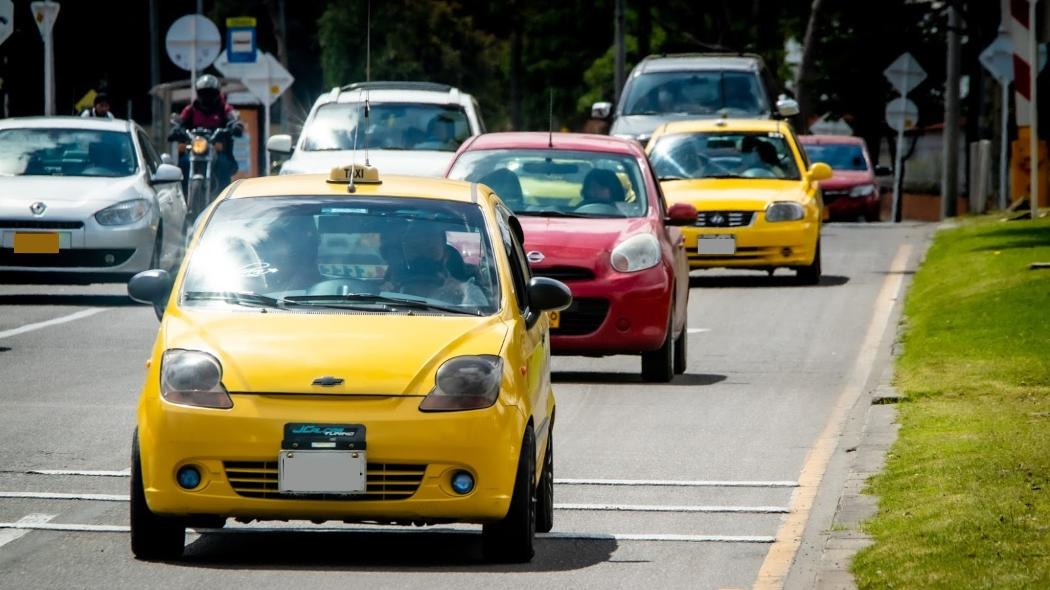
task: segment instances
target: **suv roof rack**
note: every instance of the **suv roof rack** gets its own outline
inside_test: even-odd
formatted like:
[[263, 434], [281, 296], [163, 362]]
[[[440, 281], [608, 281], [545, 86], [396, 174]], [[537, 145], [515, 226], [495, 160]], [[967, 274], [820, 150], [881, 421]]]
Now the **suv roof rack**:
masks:
[[415, 81], [376, 81], [372, 82], [358, 82], [347, 85], [340, 88], [341, 91], [368, 90], [408, 90], [425, 91], [448, 92], [452, 91], [453, 87], [449, 85], [440, 83]]

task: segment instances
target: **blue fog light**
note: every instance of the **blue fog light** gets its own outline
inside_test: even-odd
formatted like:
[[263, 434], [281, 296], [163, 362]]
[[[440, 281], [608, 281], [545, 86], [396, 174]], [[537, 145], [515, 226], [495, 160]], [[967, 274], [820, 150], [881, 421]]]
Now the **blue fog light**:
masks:
[[180, 486], [185, 489], [193, 489], [199, 486], [201, 482], [201, 475], [198, 469], [193, 466], [186, 466], [179, 469], [177, 473], [177, 481]]
[[459, 471], [452, 476], [451, 483], [452, 489], [457, 493], [463, 495], [467, 494], [473, 490], [475, 483], [474, 478], [470, 473], [463, 471]]

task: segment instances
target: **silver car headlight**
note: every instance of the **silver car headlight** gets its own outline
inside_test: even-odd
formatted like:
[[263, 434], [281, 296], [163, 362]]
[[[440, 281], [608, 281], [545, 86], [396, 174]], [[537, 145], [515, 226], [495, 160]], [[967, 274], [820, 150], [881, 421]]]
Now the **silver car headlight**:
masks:
[[805, 215], [805, 210], [801, 204], [793, 202], [775, 202], [766, 207], [765, 220], [769, 222], [794, 221], [803, 219]]
[[656, 266], [661, 260], [660, 243], [654, 235], [647, 233], [636, 235], [628, 238], [619, 243], [612, 251], [610, 258], [610, 265], [619, 272], [634, 272], [644, 270]]
[[502, 358], [494, 355], [473, 355], [454, 357], [444, 362], [436, 373], [434, 389], [424, 398], [419, 407], [420, 411], [455, 411], [487, 408], [495, 403], [499, 393], [502, 379]]
[[151, 201], [139, 198], [121, 202], [96, 212], [94, 216], [99, 224], [108, 226], [123, 225], [134, 223], [144, 218], [149, 212], [151, 208]]
[[872, 195], [875, 191], [875, 185], [861, 185], [853, 188], [850, 192], [850, 197], [864, 197]]
[[218, 360], [210, 354], [201, 351], [178, 349], [171, 349], [164, 352], [162, 359], [161, 374], [161, 393], [165, 400], [176, 404], [199, 407], [223, 409], [227, 409], [233, 406], [232, 400], [222, 383], [222, 367]]

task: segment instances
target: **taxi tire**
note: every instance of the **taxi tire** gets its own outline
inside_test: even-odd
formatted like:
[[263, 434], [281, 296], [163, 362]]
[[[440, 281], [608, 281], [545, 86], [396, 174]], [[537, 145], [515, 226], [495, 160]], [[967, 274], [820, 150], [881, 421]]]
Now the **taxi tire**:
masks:
[[673, 379], [675, 372], [675, 338], [673, 332], [673, 319], [674, 315], [672, 310], [668, 323], [665, 339], [660, 348], [654, 351], [642, 353], [642, 377], [644, 381], [666, 383]]
[[536, 491], [534, 486], [535, 478], [535, 436], [531, 425], [527, 425], [520, 454], [511, 502], [507, 515], [498, 522], [483, 525], [483, 552], [486, 560], [503, 563], [525, 563], [530, 561], [534, 555], [534, 540], [536, 529]]
[[545, 533], [552, 531], [554, 520], [554, 493], [553, 484], [554, 480], [553, 469], [553, 422], [552, 420], [548, 437], [547, 448], [544, 456], [542, 472], [537, 493], [536, 524], [536, 532]]
[[821, 243], [819, 239], [816, 244], [816, 253], [813, 261], [810, 265], [797, 268], [797, 273], [796, 278], [799, 283], [805, 285], [815, 285], [819, 284], [822, 272], [821, 265]]
[[183, 555], [185, 540], [186, 524], [180, 519], [161, 517], [150, 510], [145, 498], [141, 467], [137, 428], [133, 436], [130, 500], [130, 532], [132, 552], [137, 559], [151, 561], [162, 561], [178, 559]]

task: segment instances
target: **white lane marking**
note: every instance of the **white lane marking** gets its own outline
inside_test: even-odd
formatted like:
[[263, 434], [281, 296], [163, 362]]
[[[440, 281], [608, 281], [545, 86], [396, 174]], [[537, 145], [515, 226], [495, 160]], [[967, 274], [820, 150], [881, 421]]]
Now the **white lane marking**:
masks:
[[49, 475], [93, 476], [104, 477], [130, 477], [130, 468], [118, 471], [112, 470], [33, 470], [25, 471], [26, 474]]
[[112, 502], [126, 502], [130, 499], [129, 495], [115, 494], [68, 493], [32, 492], [20, 492], [0, 491], [0, 498], [42, 499], [63, 500], [111, 501]]
[[[24, 536], [31, 531], [28, 529], [13, 528], [0, 529], [0, 547], [1, 547]], [[14, 524], [23, 525], [37, 525], [46, 523], [58, 515], [34, 513], [22, 518]]]
[[[537, 533], [537, 538], [562, 539], [667, 542], [709, 542], [732, 543], [773, 543], [773, 537], [766, 536], [698, 535], [676, 534], [652, 534], [575, 532]], [[191, 533], [202, 534], [281, 533], [298, 532], [358, 534], [480, 534], [472, 530], [434, 528], [430, 529], [381, 529], [298, 527], [232, 527], [220, 529], [190, 529]], [[12, 523], [0, 523], [0, 529], [34, 530], [109, 533], [128, 533], [131, 527], [116, 525], [61, 524], [45, 523], [34, 524], [18, 522]]]
[[692, 334], [708, 332], [710, 331], [710, 329], [704, 328], [688, 328], [687, 331], [688, 333]]
[[646, 505], [614, 504], [599, 504], [568, 503], [554, 505], [555, 510], [586, 511], [608, 511], [641, 512], [697, 513], [788, 513], [788, 507], [766, 506], [713, 506], [691, 505]]
[[845, 385], [839, 395], [822, 431], [807, 454], [799, 478], [799, 486], [793, 494], [789, 516], [785, 517], [760, 568], [753, 590], [779, 590], [783, 588], [793, 562], [800, 546], [809, 516], [828, 465], [838, 444], [851, 408], [856, 405], [872, 372], [879, 348], [904, 284], [904, 273], [912, 248], [910, 244], [900, 246], [890, 266], [890, 272], [886, 277], [875, 300], [869, 325]]
[[555, 479], [555, 484], [569, 485], [620, 486], [646, 486], [669, 487], [740, 487], [793, 488], [799, 485], [797, 481], [739, 481], [717, 480], [639, 480], [617, 479]]
[[11, 329], [4, 331], [0, 331], [0, 339], [14, 336], [28, 332], [56, 325], [81, 319], [97, 314], [106, 310], [106, 308], [89, 308], [64, 316]]

